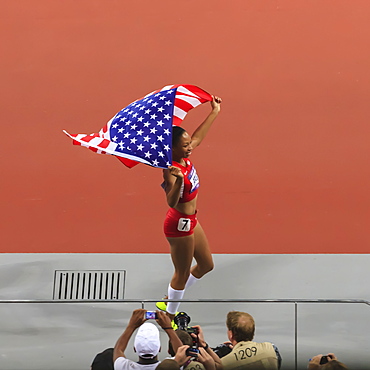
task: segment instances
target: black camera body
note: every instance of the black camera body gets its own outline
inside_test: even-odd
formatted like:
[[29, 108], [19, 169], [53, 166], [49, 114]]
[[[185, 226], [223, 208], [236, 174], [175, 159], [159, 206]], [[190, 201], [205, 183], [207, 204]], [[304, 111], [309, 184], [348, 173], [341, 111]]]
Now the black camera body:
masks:
[[191, 319], [189, 315], [188, 315], [184, 312], [180, 312], [175, 316], [174, 321], [175, 323], [178, 327], [178, 329], [187, 331], [188, 325], [190, 323]]
[[328, 357], [327, 355], [323, 355], [320, 360], [320, 365], [328, 363]]
[[196, 337], [195, 339], [192, 335], [193, 342], [193, 346], [192, 349], [195, 349], [199, 347], [198, 336], [199, 332], [198, 328], [194, 327], [190, 327], [188, 326], [191, 320], [190, 316], [188, 315], [184, 312], [180, 312], [175, 316], [174, 321], [176, 325], [177, 325], [179, 330], [183, 330], [190, 334], [190, 335], [195, 333]]

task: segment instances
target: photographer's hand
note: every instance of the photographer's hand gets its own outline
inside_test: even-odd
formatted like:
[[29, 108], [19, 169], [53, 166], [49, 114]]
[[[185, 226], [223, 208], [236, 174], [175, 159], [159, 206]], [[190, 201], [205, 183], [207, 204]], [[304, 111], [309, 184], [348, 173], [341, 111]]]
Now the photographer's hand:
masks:
[[156, 314], [157, 312], [157, 317], [156, 321], [166, 333], [167, 334], [170, 341], [173, 349], [175, 353], [176, 353], [179, 347], [183, 344], [172, 327], [171, 321], [167, 314], [165, 312], [156, 310]]
[[146, 311], [145, 309], [137, 309], [133, 311], [133, 312], [128, 324], [126, 328], [122, 334], [118, 339], [115, 345], [113, 355], [113, 359], [114, 363], [118, 357], [125, 357], [124, 351], [125, 351], [129, 341], [132, 335], [137, 328], [143, 324], [147, 320], [143, 317]]
[[321, 354], [314, 356], [313, 358], [309, 360], [308, 369], [311, 370], [315, 370], [320, 368], [320, 361], [323, 355]]
[[200, 351], [197, 357], [197, 362], [198, 360], [201, 364], [202, 363], [206, 370], [214, 370], [216, 369], [216, 365], [214, 360], [207, 352], [207, 351], [200, 347], [199, 350]]
[[334, 353], [329, 353], [327, 355], [328, 359], [328, 363], [329, 362], [333, 360], [339, 361], [338, 360]]
[[174, 360], [180, 365], [178, 366], [183, 366], [186, 362], [190, 360], [190, 356], [187, 356], [186, 354], [186, 350], [190, 347], [187, 345], [181, 345], [176, 352], [176, 354]]
[[127, 326], [127, 327], [131, 327], [135, 329], [139, 327], [146, 321], [145, 316], [146, 310], [144, 309], [137, 309], [135, 310], [134, 310]]
[[198, 337], [198, 341], [199, 347], [203, 347], [202, 348], [213, 360], [217, 369], [221, 369], [223, 367], [222, 364], [221, 360], [217, 354], [209, 347], [204, 338], [204, 336], [202, 328], [198, 325], [195, 325], [192, 327], [197, 328], [198, 334], [191, 333], [193, 334], [190, 335], [194, 338]]
[[157, 317], [156, 322], [160, 325], [162, 329], [168, 328], [172, 328], [171, 321], [167, 314], [165, 312], [156, 310]]

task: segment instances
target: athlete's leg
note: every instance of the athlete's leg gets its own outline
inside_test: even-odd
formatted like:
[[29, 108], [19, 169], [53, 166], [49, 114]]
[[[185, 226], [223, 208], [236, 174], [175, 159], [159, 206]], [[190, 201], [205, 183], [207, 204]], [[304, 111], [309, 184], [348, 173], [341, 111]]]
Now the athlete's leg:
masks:
[[[168, 289], [168, 299], [182, 299], [185, 291], [185, 285], [189, 277], [194, 251], [194, 235], [190, 235], [183, 237], [167, 238], [171, 247], [171, 257], [175, 270]], [[178, 310], [180, 303], [178, 302], [168, 302], [166, 310], [172, 320], [174, 315]]]
[[213, 258], [210, 250], [208, 241], [204, 231], [199, 222], [194, 229], [194, 257], [197, 263], [191, 270], [191, 274], [195, 277], [199, 279], [214, 268]]
[[170, 244], [171, 250], [171, 257], [175, 270], [172, 278], [170, 283], [172, 288], [178, 290], [183, 290], [190, 274], [190, 270], [194, 253], [194, 234], [187, 236], [183, 237], [167, 238]]

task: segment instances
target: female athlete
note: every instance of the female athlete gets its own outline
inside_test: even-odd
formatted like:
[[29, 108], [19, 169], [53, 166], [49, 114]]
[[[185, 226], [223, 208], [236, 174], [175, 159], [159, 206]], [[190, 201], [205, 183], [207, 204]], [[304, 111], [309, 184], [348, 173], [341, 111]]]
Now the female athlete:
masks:
[[[206, 119], [195, 131], [191, 137], [183, 128], [173, 125], [172, 136], [172, 166], [163, 171], [164, 181], [163, 186], [165, 190], [168, 204], [170, 208], [167, 213], [164, 223], [164, 231], [171, 248], [171, 256], [174, 267], [174, 273], [168, 288], [168, 299], [183, 299], [185, 290], [207, 273], [213, 269], [213, 261], [206, 236], [196, 216], [197, 210], [197, 196], [199, 184], [199, 180], [195, 169], [189, 158], [192, 152], [203, 140], [220, 110], [221, 98], [214, 96], [211, 102], [212, 110]], [[178, 310], [180, 303], [176, 302], [168, 302], [167, 306], [164, 302], [157, 302], [157, 308], [165, 310], [172, 320]], [[197, 263], [191, 268], [193, 257]]]

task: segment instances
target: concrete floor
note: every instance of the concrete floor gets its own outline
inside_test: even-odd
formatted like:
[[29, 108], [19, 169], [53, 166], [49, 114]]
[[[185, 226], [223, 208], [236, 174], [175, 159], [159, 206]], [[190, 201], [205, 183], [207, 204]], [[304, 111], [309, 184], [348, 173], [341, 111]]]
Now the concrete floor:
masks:
[[[108, 347], [112, 347], [127, 323], [133, 309], [141, 307], [141, 303], [96, 303], [52, 302], [54, 270], [126, 269], [125, 300], [158, 299], [165, 294], [172, 267], [169, 255], [163, 254], [144, 255], [136, 254], [3, 254], [0, 265], [0, 300], [50, 300], [49, 303], [0, 303], [0, 369], [6, 370], [80, 370], [88, 368], [95, 354]], [[367, 282], [370, 277], [368, 255], [214, 255], [216, 269], [187, 292], [185, 299], [355, 299], [370, 300]], [[297, 305], [298, 353], [298, 368], [305, 368], [309, 358], [318, 353], [334, 352], [342, 361], [352, 368], [370, 369], [369, 355], [370, 307], [364, 304], [302, 303]], [[280, 349], [283, 359], [283, 369], [292, 369], [295, 364], [295, 305], [291, 303], [224, 303], [184, 302], [180, 308], [191, 316], [191, 324], [201, 324], [206, 334], [206, 339], [212, 347], [226, 340], [225, 317], [227, 312], [235, 309], [249, 312], [254, 316], [256, 323], [256, 341], [272, 341]], [[167, 342], [162, 332], [163, 348], [159, 358], [165, 358]], [[131, 343], [127, 352], [129, 358], [136, 359]], [[154, 303], [145, 303], [145, 309], [154, 310]]]

